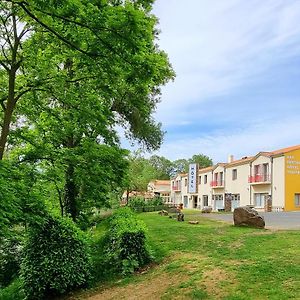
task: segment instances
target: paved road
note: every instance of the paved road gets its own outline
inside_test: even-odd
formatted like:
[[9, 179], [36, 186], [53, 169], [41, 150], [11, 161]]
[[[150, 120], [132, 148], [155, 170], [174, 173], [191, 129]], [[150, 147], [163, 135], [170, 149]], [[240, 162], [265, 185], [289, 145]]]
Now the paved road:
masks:
[[[273, 229], [285, 229], [300, 230], [300, 211], [296, 211], [298, 212], [280, 212], [258, 213], [263, 216], [265, 220], [266, 226], [266, 228]], [[232, 213], [224, 214], [217, 214], [211, 213], [213, 214], [202, 214], [203, 217], [219, 220], [231, 223], [233, 224], [233, 215]]]

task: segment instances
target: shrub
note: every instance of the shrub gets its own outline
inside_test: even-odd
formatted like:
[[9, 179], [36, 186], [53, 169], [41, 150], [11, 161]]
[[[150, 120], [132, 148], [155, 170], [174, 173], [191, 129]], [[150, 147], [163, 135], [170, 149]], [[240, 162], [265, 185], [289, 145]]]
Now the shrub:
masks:
[[147, 203], [144, 198], [140, 197], [133, 197], [129, 199], [129, 201], [128, 206], [134, 208], [140, 207], [144, 207], [148, 204]]
[[153, 204], [151, 205], [158, 206], [162, 206], [164, 204], [163, 199], [162, 197], [157, 196], [155, 197], [154, 198], [151, 203]]
[[90, 266], [90, 260], [88, 252], [88, 245], [82, 231], [79, 230], [71, 220], [64, 218], [58, 218], [51, 216], [47, 216], [42, 224], [32, 226], [29, 231], [28, 237], [24, 247], [23, 256], [21, 267], [21, 277], [23, 280], [25, 294], [28, 299], [42, 299], [65, 293], [73, 289], [84, 286], [89, 278]]
[[21, 245], [22, 237], [19, 233], [19, 235], [10, 236], [2, 240], [0, 244], [0, 289], [5, 287], [9, 285], [11, 281], [18, 277], [19, 269], [20, 269], [21, 253], [22, 246]]
[[146, 243], [146, 226], [142, 221], [138, 220], [136, 214], [132, 212], [130, 208], [125, 207], [117, 210], [111, 218], [110, 221], [110, 226], [106, 236], [107, 243], [106, 254], [111, 265], [116, 271], [120, 271], [124, 274], [130, 273], [151, 261], [151, 256], [149, 250], [149, 248]]

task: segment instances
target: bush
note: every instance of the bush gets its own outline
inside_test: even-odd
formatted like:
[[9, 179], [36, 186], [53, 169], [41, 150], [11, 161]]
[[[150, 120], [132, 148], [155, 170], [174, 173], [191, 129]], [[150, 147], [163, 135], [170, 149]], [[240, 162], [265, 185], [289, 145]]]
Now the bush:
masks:
[[148, 204], [147, 203], [144, 198], [140, 197], [131, 197], [133, 198], [129, 198], [128, 206], [133, 208], [137, 208], [144, 207]]
[[21, 276], [25, 293], [28, 299], [43, 299], [64, 293], [76, 288], [84, 286], [89, 278], [90, 268], [90, 260], [87, 241], [86, 241], [82, 231], [79, 230], [71, 220], [51, 216], [47, 216], [42, 224], [36, 225], [30, 228], [27, 240], [24, 247], [23, 256], [21, 267]]
[[14, 236], [10, 236], [2, 240], [2, 243], [0, 243], [0, 289], [5, 287], [9, 285], [14, 279], [18, 277], [19, 269], [20, 269], [21, 255], [22, 245], [21, 247], [22, 237], [20, 234]]
[[151, 261], [151, 257], [149, 249], [146, 243], [146, 226], [142, 221], [138, 220], [136, 214], [132, 212], [130, 208], [126, 207], [118, 209], [110, 219], [110, 226], [106, 236], [107, 243], [106, 254], [112, 268], [125, 274], [134, 272], [137, 269], [150, 262]]

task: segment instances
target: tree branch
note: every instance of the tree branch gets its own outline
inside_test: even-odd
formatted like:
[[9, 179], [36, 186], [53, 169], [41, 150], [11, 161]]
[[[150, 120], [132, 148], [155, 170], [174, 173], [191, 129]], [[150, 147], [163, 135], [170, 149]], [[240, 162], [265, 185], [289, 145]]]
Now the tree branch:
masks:
[[7, 67], [3, 61], [0, 61], [0, 65], [4, 67], [5, 68], [8, 73], [9, 71], [9, 67]]
[[87, 51], [84, 50], [77, 46], [73, 43], [71, 42], [63, 36], [61, 35], [53, 29], [40, 20], [26, 7], [25, 2], [17, 2], [17, 3], [28, 15], [29, 16], [39, 24], [50, 32], [63, 42], [68, 45], [72, 48], [80, 52], [81, 53], [86, 55], [90, 57], [95, 57], [96, 55]]

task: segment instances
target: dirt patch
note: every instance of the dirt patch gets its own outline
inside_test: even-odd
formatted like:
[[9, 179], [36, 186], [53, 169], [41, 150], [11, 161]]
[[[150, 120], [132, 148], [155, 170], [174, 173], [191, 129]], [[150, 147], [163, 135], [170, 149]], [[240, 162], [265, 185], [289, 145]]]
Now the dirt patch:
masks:
[[224, 292], [225, 288], [222, 287], [222, 284], [225, 283], [232, 285], [236, 285], [236, 282], [232, 274], [229, 274], [223, 270], [219, 268], [213, 268], [215, 269], [205, 271], [203, 274], [203, 278], [201, 282], [201, 285], [203, 285], [208, 294], [212, 295], [215, 299], [220, 299], [227, 295], [228, 293]]
[[105, 290], [101, 292], [96, 295], [85, 298], [91, 300], [101, 300], [124, 299], [160, 299], [162, 295], [166, 292], [169, 287], [176, 285], [183, 281], [187, 279], [187, 277], [180, 274], [173, 275], [165, 274], [154, 276], [140, 283], [130, 284], [126, 286], [122, 287], [115, 287]]
[[252, 264], [254, 263], [248, 260], [236, 260], [230, 259], [232, 260], [228, 260], [224, 261], [224, 265], [227, 266], [234, 266], [247, 265]]
[[244, 245], [244, 244], [242, 240], [238, 240], [234, 241], [234, 242], [230, 244], [230, 248], [237, 249], [239, 249], [243, 247]]
[[279, 231], [275, 229], [269, 229], [267, 230], [262, 230], [253, 232], [246, 234], [245, 235], [245, 236], [249, 236], [264, 235], [271, 235]]

